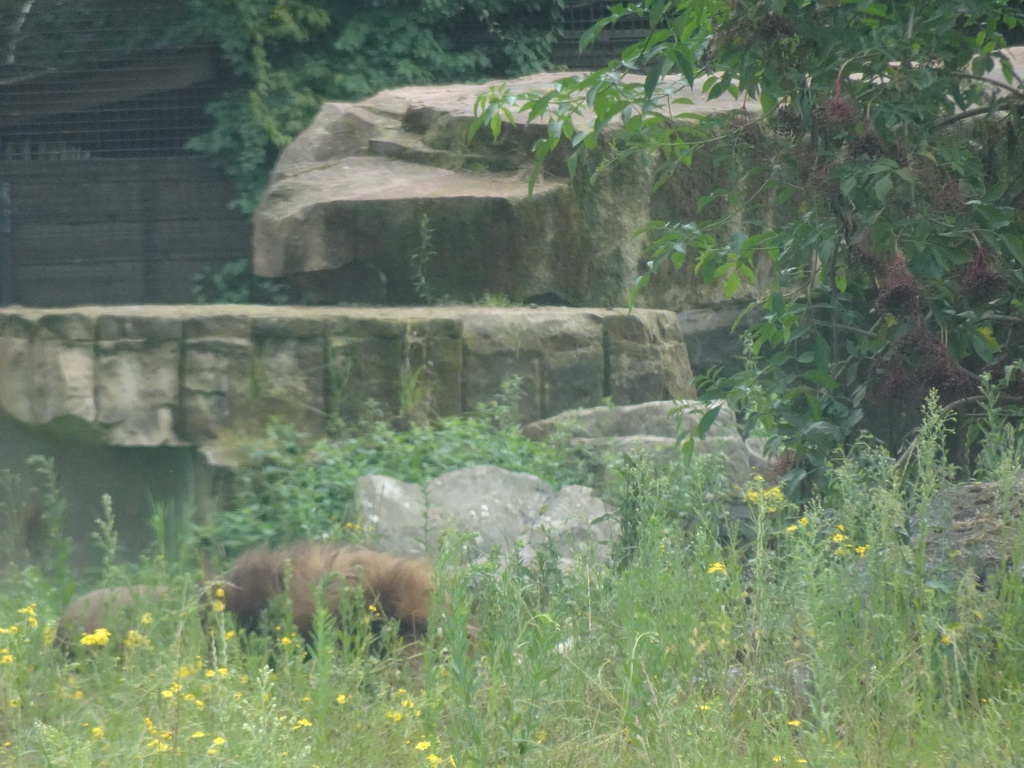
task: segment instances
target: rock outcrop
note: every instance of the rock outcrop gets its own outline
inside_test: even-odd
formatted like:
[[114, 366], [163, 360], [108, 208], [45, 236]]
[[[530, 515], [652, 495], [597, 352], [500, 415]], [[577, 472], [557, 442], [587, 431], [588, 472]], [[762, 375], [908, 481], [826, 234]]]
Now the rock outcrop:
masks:
[[654, 311], [578, 310], [562, 308], [510, 309], [456, 306], [418, 309], [320, 308], [236, 306], [148, 306], [144, 307], [84, 307], [62, 310], [0, 309], [0, 413], [19, 423], [82, 436], [112, 446], [201, 446], [213, 455], [261, 429], [273, 417], [281, 417], [316, 435], [330, 414], [353, 416], [372, 398], [388, 416], [414, 410], [427, 415], [460, 414], [495, 396], [504, 380], [521, 377], [523, 418], [538, 419], [570, 408], [599, 404], [604, 397], [621, 404], [692, 395], [686, 349], [673, 313]]
[[544, 481], [532, 475], [489, 466], [473, 466], [440, 475], [425, 488], [381, 475], [367, 475], [357, 481], [354, 505], [365, 521], [376, 528], [378, 545], [384, 550], [407, 555], [436, 554], [439, 536], [446, 530], [465, 534], [471, 559], [483, 559], [495, 549], [507, 553], [518, 550], [524, 562], [532, 562], [540, 548], [552, 547], [564, 566], [579, 552], [592, 552], [598, 559], [607, 559], [619, 529], [605, 504], [588, 487], [569, 485], [556, 491]]
[[[1024, 473], [1009, 485], [990, 482], [973, 482], [951, 486], [937, 493], [931, 502], [925, 527], [926, 536], [925, 547], [929, 568], [938, 579], [950, 574], [957, 581], [969, 569], [984, 582], [999, 569], [1011, 562], [1020, 545], [1021, 518], [1024, 513]], [[921, 527], [918, 520], [912, 520], [912, 546], [918, 545]], [[1021, 573], [1022, 566], [1019, 562], [1012, 565]]]
[[[502, 294], [516, 301], [604, 307], [626, 305], [637, 275], [646, 269], [645, 240], [635, 232], [668, 211], [672, 220], [696, 219], [698, 198], [725, 183], [709, 158], [699, 159], [655, 192], [649, 163], [620, 161], [596, 176], [584, 168], [570, 180], [564, 154], [547, 157], [546, 171], [531, 190], [531, 146], [548, 131], [545, 120], [530, 122], [513, 108], [497, 142], [486, 128], [466, 143], [476, 100], [497, 86], [513, 93], [546, 91], [567, 72], [482, 84], [411, 87], [385, 91], [360, 103], [325, 103], [311, 126], [283, 151], [254, 220], [254, 271], [267, 277], [288, 277], [323, 302], [422, 304], [414, 281], [421, 278], [434, 294], [467, 301], [479, 299], [484, 292]], [[721, 294], [684, 270], [669, 270], [642, 299], [647, 305], [674, 309], [717, 301]], [[694, 101], [688, 112], [707, 113], [737, 110], [742, 104], [727, 96], [708, 102], [697, 84], [693, 89], [678, 79], [663, 84], [665, 99], [684, 97]], [[411, 256], [430, 254], [417, 276]], [[424, 216], [432, 234], [426, 244], [421, 227]]]
[[694, 451], [698, 454], [714, 454], [722, 457], [727, 488], [742, 491], [750, 482], [753, 473], [764, 467], [763, 441], [744, 438], [738, 430], [734, 411], [725, 403], [704, 403], [694, 400], [678, 401], [654, 401], [625, 406], [603, 406], [566, 411], [551, 417], [525, 425], [523, 433], [535, 440], [547, 439], [557, 431], [569, 436], [573, 442], [607, 450], [627, 451], [636, 445], [640, 445], [653, 460], [665, 462], [680, 461], [678, 445], [680, 436], [692, 434], [710, 408], [719, 408], [717, 417], [703, 439], [694, 440]]

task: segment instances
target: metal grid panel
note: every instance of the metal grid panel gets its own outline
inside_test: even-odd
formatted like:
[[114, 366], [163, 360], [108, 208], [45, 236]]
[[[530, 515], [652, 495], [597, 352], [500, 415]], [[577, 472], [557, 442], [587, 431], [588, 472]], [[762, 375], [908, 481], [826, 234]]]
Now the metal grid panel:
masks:
[[633, 16], [626, 17], [615, 24], [607, 26], [593, 43], [584, 51], [579, 51], [579, 41], [583, 33], [608, 14], [609, 8], [614, 4], [605, 0], [567, 0], [564, 9], [564, 30], [562, 39], [554, 46], [553, 57], [557, 63], [576, 69], [590, 69], [602, 67], [613, 61], [624, 48], [643, 39], [650, 30], [646, 19]]
[[[605, 0], [567, 0], [564, 7], [564, 25], [566, 36], [578, 40], [581, 34], [602, 18], [608, 15], [609, 9], [616, 3]], [[630, 15], [608, 28], [618, 30], [635, 30], [637, 39], [643, 38], [641, 32], [649, 28], [646, 19], [634, 15]]]
[[185, 141], [210, 126], [204, 111], [218, 73], [213, 53], [184, 46], [184, 2], [155, 0], [0, 0], [0, 160], [78, 160], [94, 157], [158, 157], [184, 154]]
[[215, 94], [216, 66], [212, 53], [198, 48], [158, 52], [64, 70], [0, 77], [0, 160], [70, 160], [94, 157], [146, 157], [184, 155], [186, 140], [210, 127], [204, 105]]

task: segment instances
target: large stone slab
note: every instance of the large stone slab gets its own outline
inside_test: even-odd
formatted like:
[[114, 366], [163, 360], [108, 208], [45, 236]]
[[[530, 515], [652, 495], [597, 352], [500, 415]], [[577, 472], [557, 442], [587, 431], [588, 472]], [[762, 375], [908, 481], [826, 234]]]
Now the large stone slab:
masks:
[[231, 463], [231, 449], [250, 435], [261, 433], [271, 418], [284, 419], [316, 435], [333, 415], [351, 419], [373, 398], [386, 416], [422, 418], [463, 413], [494, 397], [505, 380], [516, 375], [522, 380], [522, 416], [527, 419], [544, 418], [565, 409], [595, 405], [606, 398], [625, 405], [656, 397], [692, 396], [686, 348], [673, 313], [653, 311], [451, 307], [421, 308], [312, 308], [237, 306], [82, 307], [71, 309], [0, 308], [0, 412], [18, 423], [92, 439], [111, 446], [199, 446], [217, 463]]
[[[388, 90], [357, 104], [326, 103], [308, 129], [281, 153], [265, 197], [255, 213], [253, 266], [258, 275], [290, 278], [321, 302], [420, 304], [411, 256], [424, 248], [419, 222], [426, 215], [433, 234], [425, 275], [433, 293], [459, 300], [477, 300], [486, 292], [502, 294], [518, 301], [590, 306], [626, 306], [637, 275], [646, 268], [645, 241], [635, 233], [663, 210], [676, 217], [694, 214], [699, 197], [724, 183], [712, 162], [697, 162], [655, 193], [651, 165], [638, 158], [612, 165], [599, 174], [588, 166], [569, 179], [564, 154], [553, 153], [531, 192], [532, 144], [547, 133], [546, 122], [512, 111], [497, 142], [486, 129], [466, 143], [476, 100], [497, 86], [513, 93], [547, 91], [568, 72], [477, 84], [414, 87]], [[685, 271], [672, 271], [658, 281], [657, 306], [679, 309], [672, 302], [717, 301], [716, 289], [706, 287]], [[707, 102], [698, 83], [695, 89], [676, 79], [663, 83], [663, 99], [692, 99], [688, 111], [705, 113], [735, 110], [742, 106], [729, 96]]]

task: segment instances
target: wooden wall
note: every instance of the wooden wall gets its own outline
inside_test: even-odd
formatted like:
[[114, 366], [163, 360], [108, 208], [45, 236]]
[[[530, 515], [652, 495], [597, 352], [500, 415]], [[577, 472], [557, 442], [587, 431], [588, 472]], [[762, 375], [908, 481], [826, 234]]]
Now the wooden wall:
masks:
[[231, 185], [202, 158], [180, 157], [145, 159], [66, 159], [0, 160], [0, 303], [45, 307], [97, 304], [183, 303], [191, 301], [190, 277], [203, 267], [251, 257], [251, 224], [248, 218], [226, 207], [234, 195]]

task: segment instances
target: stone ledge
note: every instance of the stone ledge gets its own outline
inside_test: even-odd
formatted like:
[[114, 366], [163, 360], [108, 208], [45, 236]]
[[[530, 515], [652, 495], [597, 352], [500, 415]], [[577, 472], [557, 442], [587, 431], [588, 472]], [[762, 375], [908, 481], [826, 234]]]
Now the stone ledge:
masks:
[[523, 378], [523, 420], [543, 418], [567, 409], [594, 406], [607, 399], [619, 405], [693, 396], [687, 350], [673, 312], [556, 308], [495, 308], [458, 305], [426, 308], [209, 306], [78, 307], [65, 309], [0, 308], [0, 411], [20, 423], [59, 430], [87, 428], [99, 442], [114, 446], [197, 446], [214, 456], [246, 435], [259, 434], [272, 417], [283, 418], [314, 434], [322, 431], [329, 415], [355, 416], [369, 398], [378, 401], [385, 415], [398, 415], [411, 396], [424, 411], [440, 417], [465, 412], [495, 395], [501, 383], [513, 375]]

